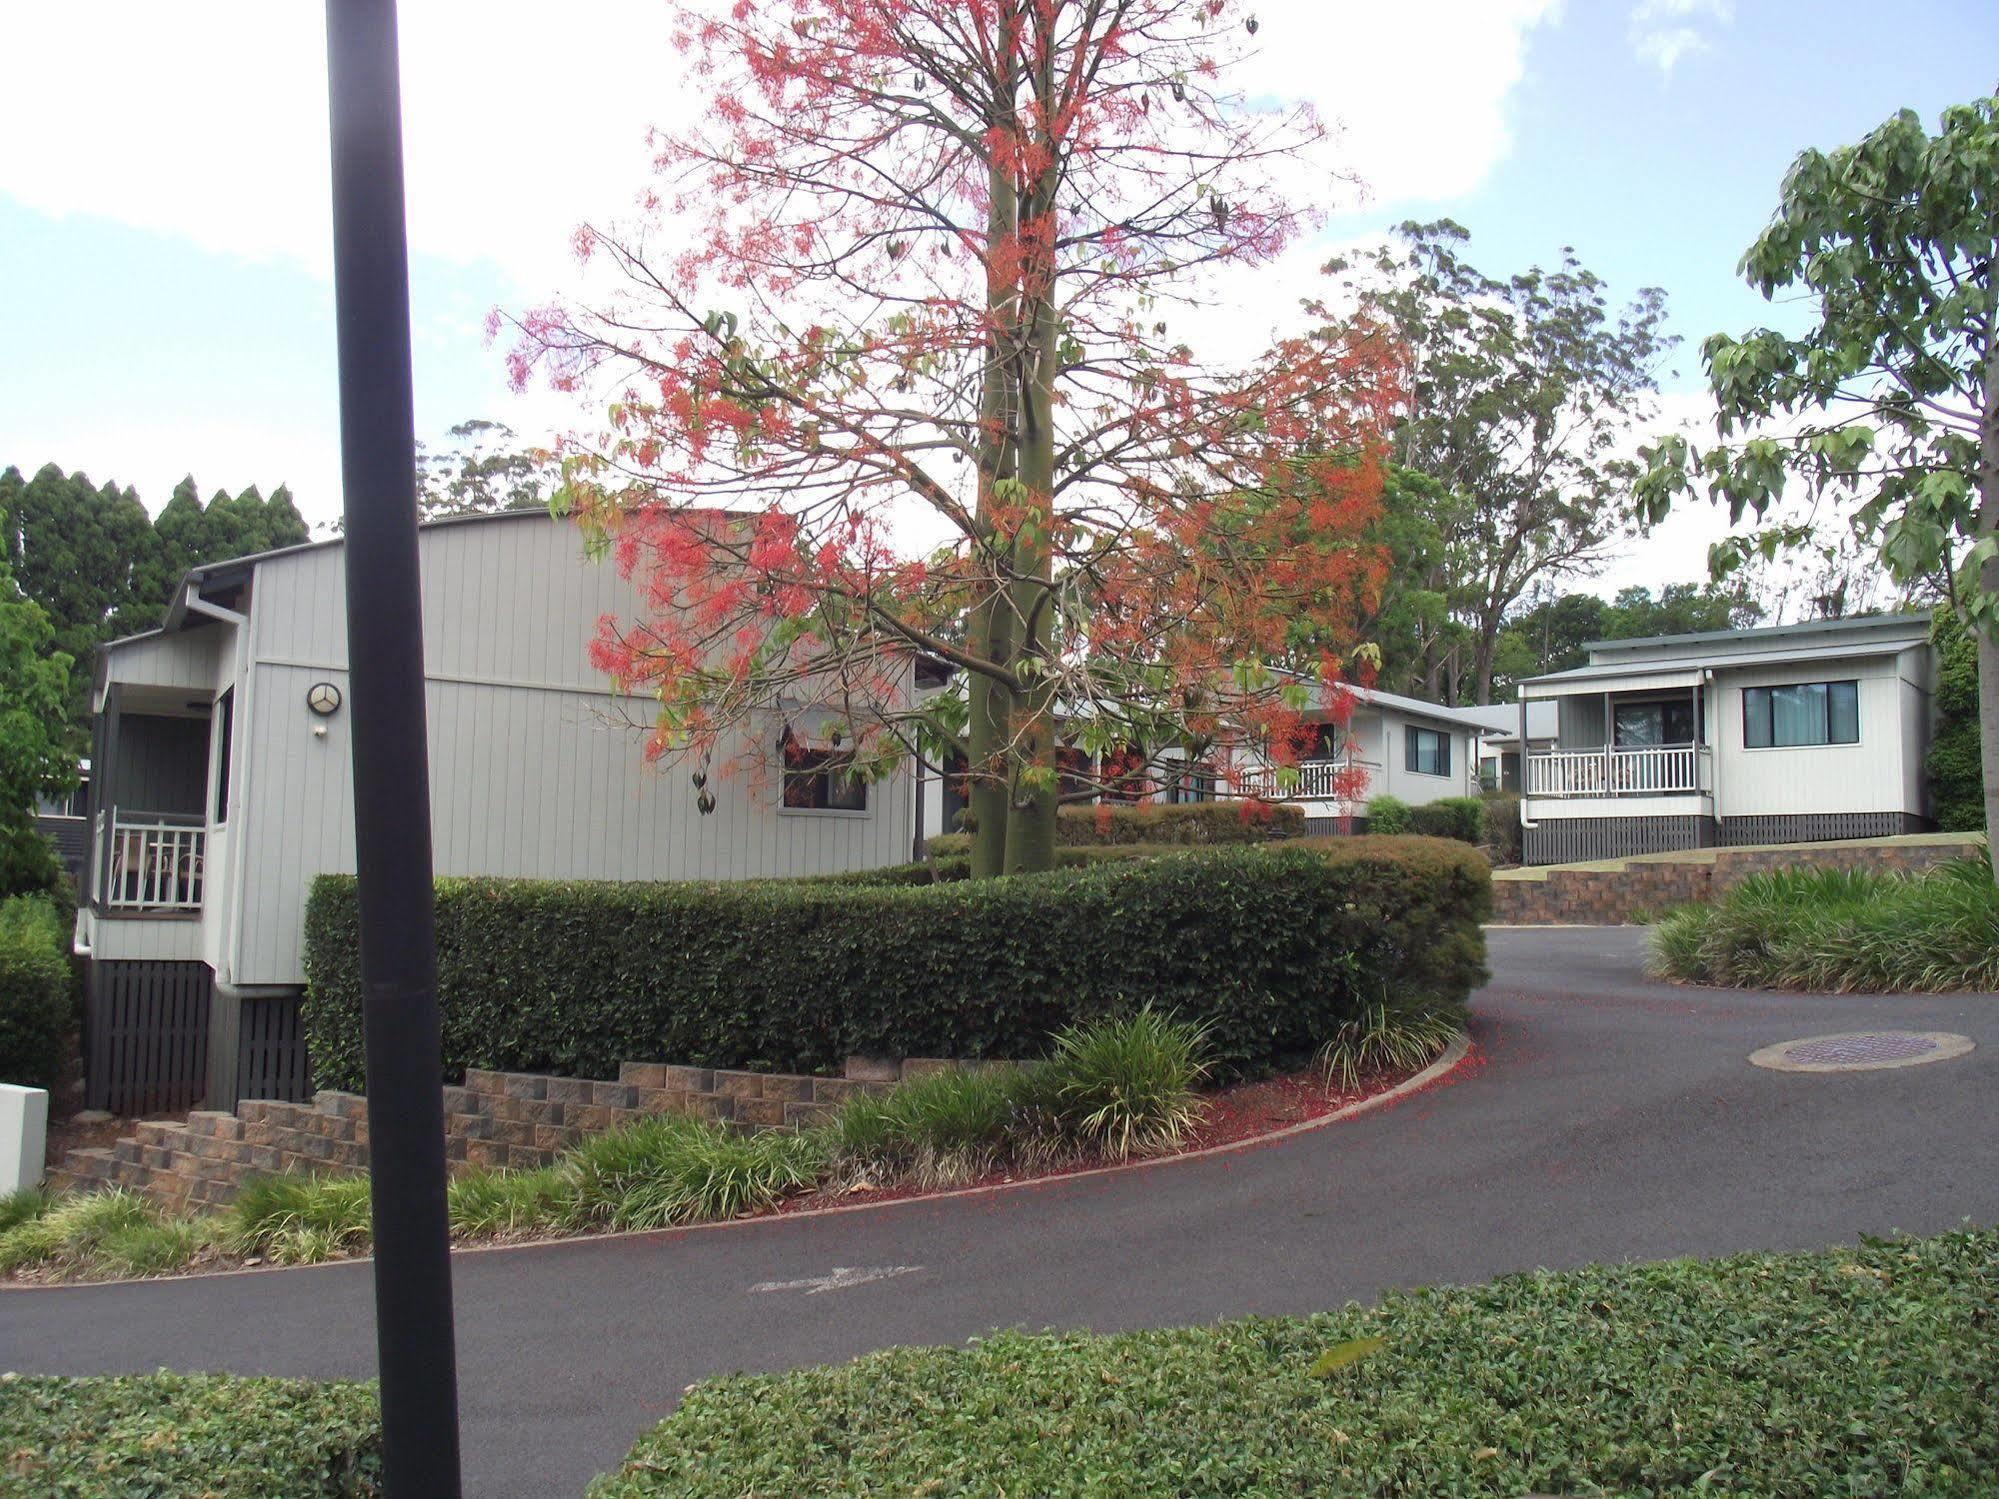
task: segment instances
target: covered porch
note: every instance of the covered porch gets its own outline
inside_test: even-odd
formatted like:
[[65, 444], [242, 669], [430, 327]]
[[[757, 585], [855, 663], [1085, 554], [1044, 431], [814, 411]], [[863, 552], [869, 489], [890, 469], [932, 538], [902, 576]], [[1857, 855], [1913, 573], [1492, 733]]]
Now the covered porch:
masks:
[[1551, 701], [1557, 711], [1554, 744], [1526, 754], [1523, 793], [1529, 799], [1607, 801], [1623, 798], [1682, 797], [1711, 798], [1713, 791], [1712, 735], [1709, 720], [1710, 673], [1688, 668], [1596, 674], [1588, 668], [1521, 684], [1522, 716], [1531, 702]]
[[[218, 705], [211, 693], [187, 688], [112, 684], [105, 692], [94, 726], [90, 843], [83, 904], [100, 918], [199, 918], [208, 885], [211, 746], [217, 733]], [[230, 706], [227, 693], [219, 708], [225, 747]], [[227, 798], [226, 780], [218, 789], [218, 802]]]

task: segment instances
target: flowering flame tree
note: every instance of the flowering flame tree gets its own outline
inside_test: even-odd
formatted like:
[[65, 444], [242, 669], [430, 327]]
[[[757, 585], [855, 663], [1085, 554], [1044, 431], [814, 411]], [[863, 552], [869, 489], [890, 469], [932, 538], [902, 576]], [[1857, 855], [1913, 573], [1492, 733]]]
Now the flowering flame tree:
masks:
[[[1163, 313], [1216, 267], [1267, 262], [1307, 224], [1271, 183], [1321, 137], [1309, 111], [1254, 108], [1225, 83], [1258, 24], [1227, 0], [743, 0], [721, 7], [680, 2], [677, 37], [714, 102], [694, 128], [655, 140], [657, 180], [633, 226], [579, 230], [577, 251], [615, 272], [602, 299], [545, 307], [514, 319], [513, 380], [616, 390], [605, 431], [567, 440], [565, 502], [642, 591], [643, 618], [603, 620], [592, 656], [621, 685], [658, 703], [649, 752], [707, 759], [725, 744], [833, 745], [848, 772], [873, 778], [911, 755], [964, 772], [976, 875], [1052, 866], [1057, 801], [1096, 790], [1109, 763], [1121, 790], [1191, 761], [1226, 770], [1246, 747], [1283, 766], [1301, 744], [1311, 685], [1269, 669], [1301, 614], [1329, 646], [1320, 675], [1338, 683], [1355, 669], [1358, 622], [1386, 564], [1360, 537], [1378, 508], [1381, 442], [1397, 396], [1397, 350], [1365, 324], [1283, 342], [1240, 369], [1205, 364], [1169, 336]], [[946, 664], [949, 685], [925, 695], [912, 686], [916, 661]]]

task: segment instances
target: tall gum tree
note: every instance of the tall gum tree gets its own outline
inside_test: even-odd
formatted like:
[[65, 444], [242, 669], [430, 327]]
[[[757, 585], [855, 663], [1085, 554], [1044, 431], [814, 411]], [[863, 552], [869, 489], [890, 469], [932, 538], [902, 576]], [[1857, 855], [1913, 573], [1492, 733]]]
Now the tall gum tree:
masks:
[[[1313, 614], [1319, 675], [1337, 681], [1354, 668], [1362, 597], [1378, 588], [1384, 559], [1364, 535], [1377, 510], [1382, 446], [1400, 364], [1388, 338], [1367, 322], [1283, 342], [1243, 368], [1204, 364], [1171, 336], [1167, 314], [1217, 268], [1267, 262], [1309, 222], [1272, 184], [1308, 164], [1322, 133], [1309, 112], [1258, 108], [1227, 86], [1257, 20], [1223, 0], [747, 0], [724, 8], [682, 4], [677, 35], [713, 105], [697, 126], [657, 140], [657, 179], [633, 225], [580, 230], [577, 245], [616, 289], [514, 319], [513, 378], [614, 394], [605, 430], [565, 444], [563, 502], [644, 592], [643, 618], [604, 620], [593, 655], [616, 682], [656, 703], [648, 752], [707, 763], [726, 742], [770, 742], [774, 722], [836, 736], [842, 764], [871, 777], [910, 755], [965, 767], [977, 875], [1051, 866], [1057, 800], [1090, 778], [1064, 744], [1116, 762], [1121, 785], [1172, 757], [1224, 762], [1250, 745], [1282, 762], [1296, 749], [1310, 686], [1274, 669], [1302, 611]], [[948, 662], [954, 685], [921, 701], [906, 689], [912, 660]], [[1306, 434], [1337, 458], [1298, 462]]]
[[1987, 829], [1999, 831], [1999, 355], [1994, 260], [1999, 251], [1999, 97], [1945, 109], [1933, 136], [1913, 111], [1901, 111], [1852, 146], [1803, 152], [1788, 170], [1773, 221], [1742, 258], [1740, 273], [1769, 300], [1784, 292], [1811, 306], [1817, 322], [1796, 338], [1764, 327], [1737, 338], [1716, 334], [1702, 345], [1722, 441], [1703, 449], [1675, 434], [1650, 447], [1636, 497], [1642, 518], [1656, 523], [1679, 498], [1698, 492], [1727, 507], [1733, 524], [1750, 517], [1764, 524], [1716, 544], [1710, 560], [1717, 575], [1814, 539], [1809, 523], [1768, 523], [1772, 508], [1794, 483], [1809, 497], [1857, 502], [1853, 524], [1894, 578], [1907, 586], [1938, 575], [1948, 580], [1955, 607], [1977, 634], [1981, 751]]
[[1503, 279], [1481, 272], [1467, 260], [1468, 232], [1448, 220], [1398, 226], [1398, 242], [1352, 263], [1338, 259], [1328, 269], [1342, 277], [1335, 331], [1350, 317], [1392, 328], [1408, 359], [1407, 400], [1394, 428], [1394, 459], [1442, 485], [1440, 494], [1398, 485], [1389, 498], [1413, 502], [1441, 534], [1428, 575], [1395, 579], [1397, 593], [1412, 587], [1442, 593], [1453, 629], [1431, 633], [1427, 641], [1419, 690], [1445, 701], [1491, 702], [1500, 633], [1510, 613], [1536, 588], [1584, 572], [1604, 559], [1631, 528], [1626, 498], [1637, 467], [1629, 450], [1654, 417], [1657, 369], [1675, 341], [1663, 333], [1664, 293], [1645, 287], [1623, 310], [1610, 307], [1604, 283], [1567, 250], [1553, 271], [1535, 267]]

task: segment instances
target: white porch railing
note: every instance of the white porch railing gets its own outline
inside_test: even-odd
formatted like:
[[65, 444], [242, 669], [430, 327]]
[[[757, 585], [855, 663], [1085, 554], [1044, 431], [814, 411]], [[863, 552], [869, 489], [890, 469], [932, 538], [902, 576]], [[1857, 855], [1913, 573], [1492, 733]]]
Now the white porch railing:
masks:
[[1237, 795], [1272, 800], [1342, 800], [1340, 785], [1343, 778], [1349, 779], [1353, 762], [1342, 760], [1303, 760], [1294, 767], [1298, 773], [1295, 785], [1287, 788], [1280, 784], [1277, 770], [1269, 767], [1245, 770], [1237, 778]]
[[1690, 745], [1627, 747], [1535, 753], [1527, 759], [1527, 794], [1531, 797], [1594, 797], [1699, 793], [1709, 789], [1708, 746]]
[[105, 912], [198, 912], [202, 907], [205, 830], [198, 820], [175, 820], [169, 815], [109, 808], [98, 813], [95, 828], [104, 880], [98, 903]]

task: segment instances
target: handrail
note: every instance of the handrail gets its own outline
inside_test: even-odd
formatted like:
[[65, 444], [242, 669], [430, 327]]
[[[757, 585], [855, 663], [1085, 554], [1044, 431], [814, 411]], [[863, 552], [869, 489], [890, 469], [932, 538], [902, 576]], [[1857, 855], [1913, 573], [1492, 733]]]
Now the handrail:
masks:
[[1298, 773], [1296, 783], [1288, 788], [1280, 785], [1277, 767], [1259, 767], [1240, 772], [1235, 781], [1234, 795], [1268, 800], [1346, 800], [1351, 787], [1343, 786], [1355, 766], [1366, 763], [1350, 757], [1327, 760], [1302, 760], [1293, 767]]
[[200, 815], [133, 811], [113, 807], [98, 816], [98, 836], [108, 835], [102, 866], [106, 876], [96, 904], [105, 912], [200, 912], [203, 900], [206, 828]]
[[1611, 747], [1537, 752], [1527, 756], [1526, 794], [1531, 797], [1601, 797], [1688, 794], [1707, 790], [1711, 752], [1707, 745], [1689, 744]]

